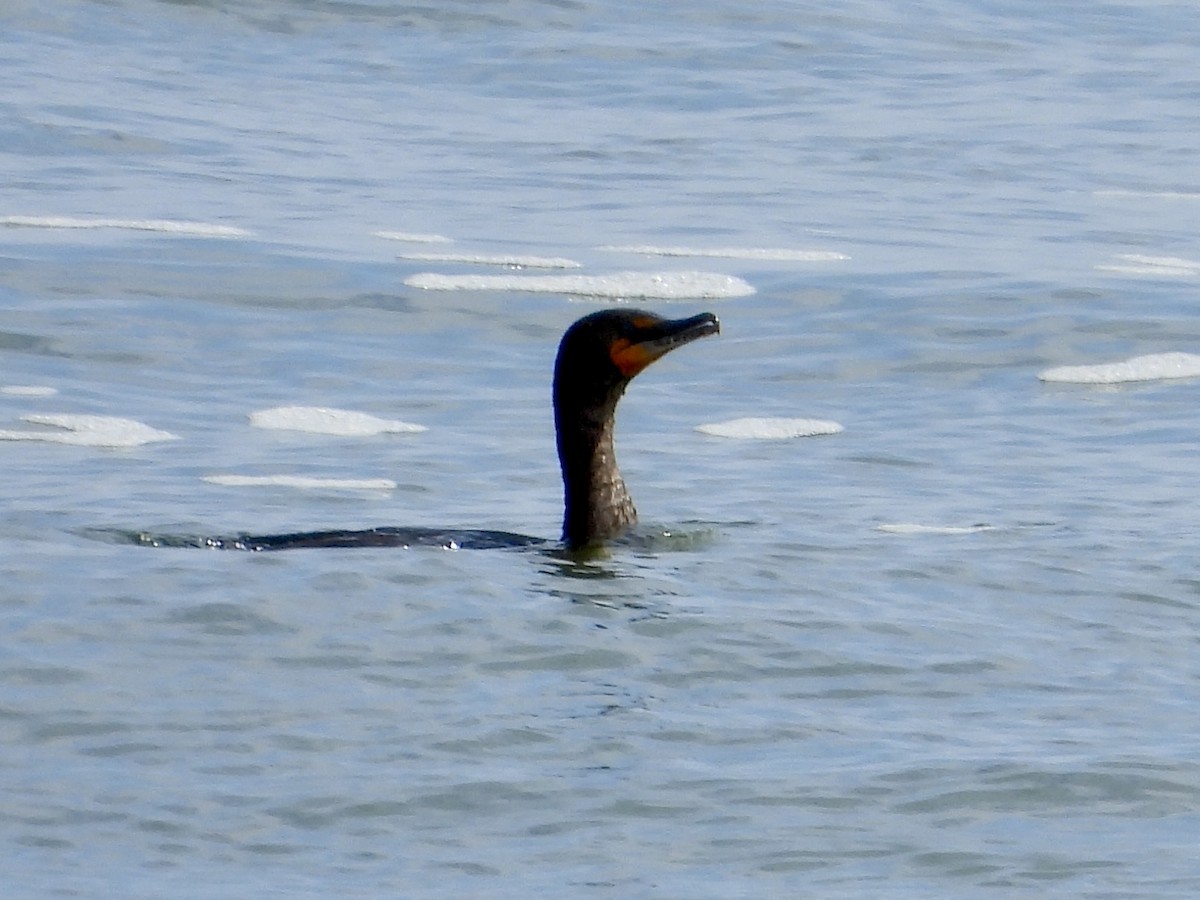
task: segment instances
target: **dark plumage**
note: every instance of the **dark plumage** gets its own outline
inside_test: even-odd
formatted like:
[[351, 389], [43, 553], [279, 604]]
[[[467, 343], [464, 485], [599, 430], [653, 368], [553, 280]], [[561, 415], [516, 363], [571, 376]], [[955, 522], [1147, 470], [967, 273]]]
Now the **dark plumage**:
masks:
[[558, 450], [564, 485], [564, 519], [562, 539], [569, 548], [581, 548], [614, 537], [636, 522], [636, 510], [618, 468], [614, 450], [614, 421], [616, 406], [632, 378], [652, 362], [676, 347], [719, 331], [719, 320], [710, 313], [672, 321], [645, 311], [608, 308], [580, 319], [567, 330], [560, 344], [555, 367], [553, 395]]

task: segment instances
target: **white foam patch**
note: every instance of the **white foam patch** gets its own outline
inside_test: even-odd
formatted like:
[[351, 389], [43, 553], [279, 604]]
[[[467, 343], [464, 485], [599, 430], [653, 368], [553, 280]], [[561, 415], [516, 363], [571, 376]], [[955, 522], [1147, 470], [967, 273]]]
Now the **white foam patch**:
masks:
[[756, 290], [742, 279], [731, 276], [698, 272], [620, 272], [607, 275], [473, 275], [447, 275], [432, 273], [417, 274], [405, 280], [407, 286], [431, 290], [456, 291], [496, 290], [518, 292], [551, 293], [617, 299], [719, 299], [748, 296]]
[[1200, 277], [1200, 261], [1174, 257], [1164, 257], [1135, 254], [1120, 254], [1115, 257], [1118, 262], [1095, 265], [1096, 270], [1120, 274], [1159, 277]]
[[397, 483], [388, 479], [343, 479], [285, 475], [251, 476], [228, 474], [216, 474], [202, 477], [205, 482], [224, 486], [241, 487], [274, 486], [303, 489], [330, 489], [380, 491], [391, 491], [397, 487]]
[[778, 248], [740, 248], [736, 247], [696, 248], [677, 246], [630, 245], [632, 246], [604, 246], [596, 248], [603, 251], [631, 253], [642, 255], [669, 257], [698, 257], [755, 260], [760, 261], [827, 262], [848, 260], [850, 257], [842, 253], [831, 251]]
[[444, 262], [499, 266], [518, 268], [564, 269], [581, 269], [581, 263], [565, 258], [514, 255], [417, 253], [400, 253], [398, 257], [408, 260], [427, 262]]
[[0, 430], [0, 440], [22, 441], [40, 441], [81, 446], [112, 448], [129, 448], [155, 442], [177, 440], [177, 436], [168, 432], [158, 430], [136, 420], [105, 416], [63, 414], [59, 415], [34, 415], [22, 416], [23, 420], [31, 424], [51, 426], [57, 430]]
[[837, 434], [844, 430], [841, 424], [831, 421], [796, 418], [745, 417], [718, 423], [703, 424], [696, 427], [696, 431], [713, 436], [736, 439], [761, 440], [781, 440], [812, 436]]
[[967, 526], [945, 526], [927, 525], [912, 523], [890, 523], [877, 526], [876, 530], [884, 533], [904, 535], [965, 535], [994, 530], [994, 526], [983, 524], [979, 524]]
[[433, 244], [440, 244], [453, 243], [452, 239], [438, 234], [429, 234], [392, 231], [375, 231], [373, 236], [389, 240], [412, 243]]
[[0, 218], [0, 226], [57, 229], [122, 229], [201, 237], [231, 238], [248, 236], [250, 232], [236, 227], [197, 222], [169, 220], [63, 217], [50, 216], [10, 216]]
[[250, 414], [251, 426], [266, 429], [293, 430], [311, 433], [344, 436], [371, 436], [384, 433], [417, 433], [427, 430], [425, 426], [394, 420], [383, 419], [366, 413], [341, 409], [320, 407], [290, 406], [260, 410]]
[[8, 385], [6, 386], [0, 386], [0, 394], [12, 396], [35, 397], [47, 397], [56, 395], [58, 392], [56, 388], [45, 386], [19, 385]]
[[1038, 378], [1045, 382], [1089, 384], [1108, 384], [1199, 377], [1200, 373], [1200, 356], [1181, 352], [1168, 352], [1141, 356], [1115, 363], [1056, 367], [1039, 373]]

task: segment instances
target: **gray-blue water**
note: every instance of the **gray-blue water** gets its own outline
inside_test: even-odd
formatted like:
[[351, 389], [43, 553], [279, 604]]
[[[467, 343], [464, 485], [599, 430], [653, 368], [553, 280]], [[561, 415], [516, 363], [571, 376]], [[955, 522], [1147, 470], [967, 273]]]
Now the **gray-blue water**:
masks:
[[[0, 32], [0, 430], [59, 430], [21, 417], [83, 414], [134, 420], [178, 438], [118, 449], [40, 441], [0, 441], [0, 879], [5, 897], [1189, 897], [1200, 895], [1200, 591], [1196, 379], [1098, 386], [1041, 383], [1042, 370], [1200, 348], [1200, 23], [1191, 4], [1162, 2], [598, 2], [158, 2], [5, 3]], [[580, 566], [536, 551], [336, 550], [257, 554], [133, 546], [104, 534], [203, 535], [382, 525], [490, 527], [556, 538], [561, 501], [549, 406], [549, 371], [561, 329], [602, 302], [522, 289], [427, 291], [404, 284], [416, 274], [531, 274], [465, 264], [397, 259], [416, 252], [568, 257], [582, 274], [701, 272], [748, 281], [752, 297], [642, 302], [671, 316], [716, 311], [724, 334], [678, 351], [635, 381], [620, 410], [619, 455], [647, 531], [673, 534]], [[278, 406], [332, 407], [428, 426], [424, 433], [344, 437], [252, 427], [249, 414]], [[841, 434], [774, 441], [710, 437], [694, 427], [749, 416], [835, 420]], [[758, 261], [751, 255], [660, 257], [602, 247], [821, 250], [847, 259]], [[391, 489], [243, 484], [214, 475], [393, 480]], [[450, 239], [424, 245], [378, 237], [388, 231]]]

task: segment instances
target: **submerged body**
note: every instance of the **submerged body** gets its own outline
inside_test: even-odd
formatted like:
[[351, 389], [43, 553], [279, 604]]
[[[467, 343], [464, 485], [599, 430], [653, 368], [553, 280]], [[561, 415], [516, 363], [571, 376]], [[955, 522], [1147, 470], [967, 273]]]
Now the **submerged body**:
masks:
[[245, 535], [234, 538], [209, 538], [199, 542], [204, 546], [216, 549], [229, 549], [259, 551], [291, 549], [384, 547], [405, 548], [416, 546], [434, 546], [446, 549], [507, 549], [550, 545], [548, 540], [504, 531], [473, 529], [445, 529], [397, 526], [358, 530], [335, 530], [254, 536]]
[[[564, 489], [563, 545], [574, 551], [594, 546], [622, 534], [638, 520], [635, 508], [616, 462], [614, 440], [616, 406], [630, 381], [649, 364], [679, 346], [720, 331], [715, 315], [708, 313], [671, 321], [649, 312], [625, 309], [605, 309], [579, 319], [564, 334], [556, 357], [553, 392], [557, 444]], [[223, 549], [266, 550], [332, 547], [405, 547], [417, 545], [463, 548], [525, 547], [548, 544], [544, 539], [507, 532], [460, 529], [386, 527], [363, 530], [338, 530], [210, 539], [201, 543]]]

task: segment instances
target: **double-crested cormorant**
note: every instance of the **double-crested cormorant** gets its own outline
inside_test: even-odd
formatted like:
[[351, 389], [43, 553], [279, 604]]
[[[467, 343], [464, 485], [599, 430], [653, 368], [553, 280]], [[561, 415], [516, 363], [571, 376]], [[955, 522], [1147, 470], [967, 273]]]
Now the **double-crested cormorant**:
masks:
[[683, 344], [719, 332], [719, 321], [711, 312], [684, 319], [668, 320], [648, 312], [618, 309], [595, 312], [575, 322], [562, 337], [555, 366], [553, 396], [558, 451], [564, 485], [564, 519], [562, 540], [570, 548], [581, 548], [617, 536], [637, 521], [637, 513], [618, 468], [614, 450], [615, 409], [631, 379], [657, 359]]
[[[616, 407], [630, 381], [652, 362], [685, 343], [720, 332], [718, 318], [710, 313], [671, 321], [648, 311], [609, 308], [584, 316], [568, 328], [561, 341], [555, 365], [553, 395], [558, 450], [564, 486], [564, 517], [562, 541], [571, 550], [583, 549], [619, 535], [636, 522], [636, 511], [618, 468], [614, 452], [614, 421]], [[215, 547], [261, 550], [301, 548], [430, 545], [462, 547], [509, 547], [542, 544], [543, 540], [507, 532], [399, 527], [213, 539], [204, 542]]]

